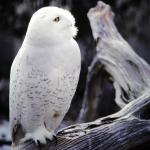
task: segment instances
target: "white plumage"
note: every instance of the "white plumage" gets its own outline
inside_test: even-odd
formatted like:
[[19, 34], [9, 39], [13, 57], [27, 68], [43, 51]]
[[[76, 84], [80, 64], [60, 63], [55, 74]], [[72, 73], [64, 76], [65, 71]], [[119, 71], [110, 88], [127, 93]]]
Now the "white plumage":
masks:
[[70, 106], [71, 101], [75, 92], [78, 81], [80, 71], [81, 63], [80, 51], [77, 42], [72, 38], [76, 35], [77, 31], [74, 18], [69, 11], [60, 8], [54, 7], [44, 7], [34, 13], [30, 21], [24, 41], [16, 57], [15, 58], [11, 68], [10, 81], [10, 122], [12, 139], [15, 144], [17, 140], [16, 133], [22, 138], [21, 141], [25, 141], [29, 139], [33, 139], [36, 143], [39, 142], [45, 144], [46, 142], [46, 138], [52, 140], [55, 133], [55, 129], [59, 126]]

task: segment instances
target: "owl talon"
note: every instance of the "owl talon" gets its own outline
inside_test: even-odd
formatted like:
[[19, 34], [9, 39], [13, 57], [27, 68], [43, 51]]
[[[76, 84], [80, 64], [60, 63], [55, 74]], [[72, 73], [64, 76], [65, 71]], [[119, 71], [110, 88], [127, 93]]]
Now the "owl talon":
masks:
[[37, 140], [37, 145], [39, 148], [41, 150], [42, 147], [40, 142], [41, 141]]
[[56, 135], [55, 136], [54, 134], [52, 139], [48, 139], [48, 138], [46, 139], [50, 142], [55, 141], [55, 147], [57, 145], [58, 141]]
[[55, 136], [57, 135], [53, 135], [53, 137], [55, 141], [55, 147], [57, 145], [58, 141], [57, 137]]

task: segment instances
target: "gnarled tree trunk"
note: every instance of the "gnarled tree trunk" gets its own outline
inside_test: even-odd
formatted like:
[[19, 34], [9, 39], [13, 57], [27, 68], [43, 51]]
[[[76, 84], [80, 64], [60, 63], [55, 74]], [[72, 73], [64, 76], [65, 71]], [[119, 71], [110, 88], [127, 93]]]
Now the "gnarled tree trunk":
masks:
[[[115, 100], [118, 105], [122, 108], [119, 112], [96, 120], [92, 122], [79, 124], [70, 126], [59, 131], [57, 135], [58, 141], [49, 142], [40, 149], [45, 150], [76, 150], [87, 149], [91, 150], [95, 149], [104, 150], [122, 150], [137, 149], [137, 145], [140, 149], [140, 145], [146, 145], [142, 148], [150, 148], [150, 144], [147, 143], [150, 142], [150, 120], [149, 116], [150, 112], [150, 77], [149, 79], [150, 71], [150, 66], [134, 52], [127, 42], [123, 39], [117, 30], [114, 24], [113, 19], [113, 13], [108, 5], [107, 5], [102, 2], [98, 2], [97, 6], [93, 8], [88, 12], [88, 16], [91, 26], [94, 38], [97, 42], [97, 52], [95, 57], [90, 67], [88, 72], [86, 89], [84, 97], [84, 103], [82, 109], [87, 111], [81, 111], [80, 119], [90, 117], [92, 118], [95, 110], [97, 106], [97, 99], [92, 97], [97, 97], [97, 88], [100, 93], [100, 86], [96, 83], [100, 83], [103, 79], [102, 74], [105, 73], [109, 76], [108, 77], [113, 83], [115, 90]], [[38, 150], [39, 148], [35, 145], [33, 141], [28, 141], [15, 146], [14, 145], [13, 150]]]

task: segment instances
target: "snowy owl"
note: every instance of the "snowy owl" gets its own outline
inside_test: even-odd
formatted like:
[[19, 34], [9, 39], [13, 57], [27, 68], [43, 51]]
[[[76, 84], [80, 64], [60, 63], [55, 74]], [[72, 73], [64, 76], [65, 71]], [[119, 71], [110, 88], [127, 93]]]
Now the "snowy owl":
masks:
[[44, 7], [35, 12], [32, 17], [29, 24], [24, 41], [14, 60], [11, 68], [10, 79], [10, 124], [12, 140], [14, 147], [18, 143], [26, 141], [30, 139], [34, 140], [36, 144], [46, 144], [46, 139], [52, 140], [56, 132], [56, 129], [60, 124], [68, 110], [70, 106], [71, 101], [76, 90], [80, 72], [81, 62], [80, 50], [78, 45], [74, 38], [77, 33], [77, 29], [75, 26], [75, 19], [69, 11], [56, 7]]

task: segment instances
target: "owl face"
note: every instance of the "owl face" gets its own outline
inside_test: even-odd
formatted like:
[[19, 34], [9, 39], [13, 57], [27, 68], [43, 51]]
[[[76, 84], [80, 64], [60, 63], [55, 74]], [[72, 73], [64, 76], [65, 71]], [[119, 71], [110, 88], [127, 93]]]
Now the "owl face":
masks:
[[77, 28], [75, 26], [75, 20], [71, 13], [69, 11], [61, 9], [62, 8], [52, 7], [45, 7], [38, 10], [38, 11], [34, 13], [29, 24], [27, 35], [30, 36], [30, 39], [35, 40], [38, 42], [47, 42], [53, 44], [53, 43], [62, 42], [66, 39], [67, 40], [76, 36], [77, 32]]

